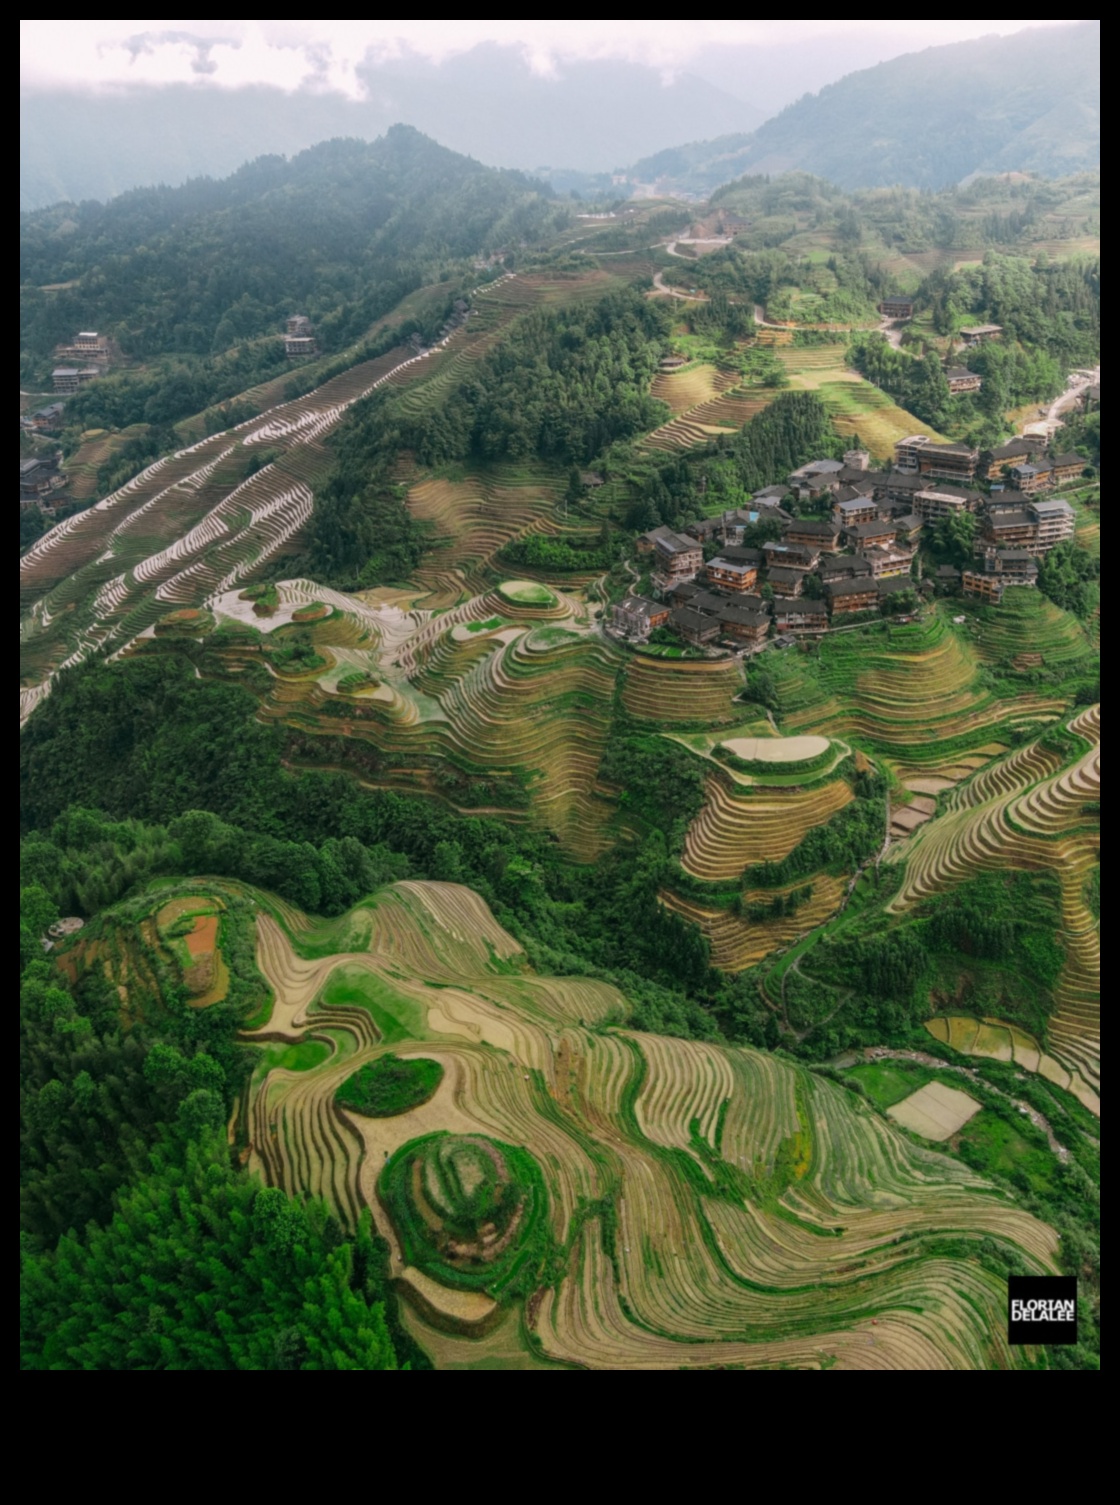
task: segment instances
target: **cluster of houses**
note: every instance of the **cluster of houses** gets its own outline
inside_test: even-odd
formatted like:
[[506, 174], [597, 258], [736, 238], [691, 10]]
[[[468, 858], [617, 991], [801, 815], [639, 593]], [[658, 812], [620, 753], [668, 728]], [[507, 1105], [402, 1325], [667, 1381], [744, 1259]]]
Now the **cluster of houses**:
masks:
[[110, 351], [107, 342], [97, 331], [79, 331], [70, 342], [56, 346], [55, 355], [60, 362], [52, 371], [53, 392], [59, 395], [68, 395], [77, 392], [81, 387], [104, 373], [110, 361]]
[[[849, 451], [842, 461], [824, 459], [808, 463], [753, 498], [751, 506], [687, 524], [680, 531], [660, 526], [637, 539], [638, 552], [648, 560], [653, 597], [627, 596], [613, 609], [614, 630], [637, 641], [666, 626], [690, 644], [760, 647], [772, 636], [819, 634], [857, 613], [875, 610], [904, 591], [932, 592], [939, 585], [987, 601], [999, 601], [1007, 585], [1034, 585], [1040, 557], [1074, 533], [1075, 515], [1067, 502], [1016, 485], [1021, 475], [1047, 474], [1050, 486], [1079, 476], [1084, 462], [1077, 456], [1043, 457], [1042, 441], [1018, 440], [982, 455], [962, 445], [935, 444], [925, 436], [912, 436], [896, 446], [896, 465], [889, 471], [873, 471], [866, 451]], [[974, 567], [961, 571], [945, 566], [934, 580], [915, 580], [917, 550], [923, 529], [965, 511], [976, 517]], [[744, 545], [744, 532], [765, 517], [781, 524], [781, 536], [758, 547]], [[816, 516], [794, 516], [780, 504], [788, 498], [816, 505]], [[974, 488], [977, 475], [1002, 483], [989, 491]]]
[[20, 459], [20, 510], [35, 507], [48, 512], [53, 511], [57, 493], [66, 486], [66, 479], [61, 469], [61, 455], [55, 455]]

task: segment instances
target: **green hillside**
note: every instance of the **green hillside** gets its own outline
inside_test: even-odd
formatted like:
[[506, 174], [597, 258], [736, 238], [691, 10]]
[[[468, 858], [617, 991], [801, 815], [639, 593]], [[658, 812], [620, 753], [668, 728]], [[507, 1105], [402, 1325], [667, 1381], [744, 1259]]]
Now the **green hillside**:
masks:
[[811, 172], [849, 189], [899, 185], [935, 189], [979, 175], [1026, 171], [1053, 178], [1098, 167], [1100, 144], [1100, 23], [1084, 22], [1065, 28], [1048, 28], [925, 49], [854, 73], [788, 107], [751, 134], [729, 135], [664, 151], [634, 163], [627, 175], [631, 181], [655, 184], [660, 192], [704, 194], [742, 174], [774, 174], [796, 170]]

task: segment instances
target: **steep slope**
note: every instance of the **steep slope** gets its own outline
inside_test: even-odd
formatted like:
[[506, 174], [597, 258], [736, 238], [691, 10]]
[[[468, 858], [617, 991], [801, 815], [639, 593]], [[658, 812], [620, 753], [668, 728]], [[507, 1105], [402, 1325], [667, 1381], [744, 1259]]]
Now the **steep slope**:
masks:
[[1098, 21], [927, 49], [854, 73], [785, 109], [751, 135], [731, 135], [666, 151], [636, 162], [627, 174], [631, 181], [655, 184], [660, 191], [704, 194], [742, 174], [775, 174], [800, 168], [847, 188], [894, 185], [936, 188], [979, 174], [1021, 170], [1053, 177], [1094, 167], [1099, 163], [1100, 41]]

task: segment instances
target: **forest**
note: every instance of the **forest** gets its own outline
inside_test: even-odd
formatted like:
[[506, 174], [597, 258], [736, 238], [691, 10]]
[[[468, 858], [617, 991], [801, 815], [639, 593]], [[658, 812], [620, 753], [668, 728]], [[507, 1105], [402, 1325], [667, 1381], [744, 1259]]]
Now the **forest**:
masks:
[[63, 205], [21, 216], [21, 347], [31, 368], [48, 365], [53, 345], [92, 325], [117, 342], [126, 357], [143, 361], [173, 354], [212, 357], [265, 335], [279, 333], [288, 314], [301, 311], [312, 318], [321, 347], [332, 352], [354, 342], [413, 289], [456, 271], [464, 258], [553, 232], [569, 215], [543, 185], [516, 172], [490, 169], [439, 146], [410, 127], [396, 126], [375, 143], [339, 140], [320, 144], [291, 158], [261, 157], [224, 180], [198, 179], [177, 188], [137, 189], [105, 203]]

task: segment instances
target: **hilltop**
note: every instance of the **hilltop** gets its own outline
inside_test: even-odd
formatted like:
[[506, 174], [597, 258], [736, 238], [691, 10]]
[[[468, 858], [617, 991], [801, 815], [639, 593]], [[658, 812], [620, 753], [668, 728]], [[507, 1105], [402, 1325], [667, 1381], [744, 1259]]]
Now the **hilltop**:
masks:
[[807, 171], [849, 189], [897, 185], [936, 189], [980, 175], [1025, 172], [1054, 178], [1100, 166], [1100, 22], [1084, 22], [1065, 28], [1049, 28], [931, 48], [855, 72], [788, 107], [750, 134], [729, 135], [656, 153], [634, 163], [625, 173], [629, 182], [651, 185], [658, 193], [703, 196], [740, 175]]

